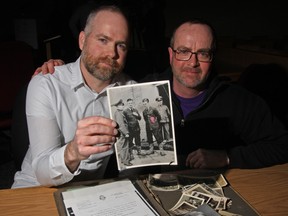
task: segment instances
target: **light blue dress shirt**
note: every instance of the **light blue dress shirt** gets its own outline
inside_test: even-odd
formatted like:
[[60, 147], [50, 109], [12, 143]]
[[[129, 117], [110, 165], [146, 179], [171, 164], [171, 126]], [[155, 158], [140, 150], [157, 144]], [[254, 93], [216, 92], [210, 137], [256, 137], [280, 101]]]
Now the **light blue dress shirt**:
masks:
[[[64, 151], [67, 145], [74, 137], [78, 121], [84, 117], [93, 116], [101, 116], [110, 117], [109, 112], [106, 89], [98, 94], [90, 89], [84, 82], [80, 68], [80, 57], [76, 62], [60, 66], [55, 67], [55, 72], [52, 74], [44, 75], [40, 74], [33, 77], [28, 86], [26, 102], [26, 111], [29, 134], [30, 144], [29, 148], [23, 161], [21, 171], [16, 172], [12, 188], [38, 186], [38, 185], [51, 186], [57, 186], [69, 182], [76, 176], [81, 174], [85, 175], [85, 172], [92, 173], [98, 178], [102, 178], [104, 172], [101, 168], [105, 158], [115, 152], [114, 149], [102, 153], [91, 155], [88, 159], [81, 161], [79, 168], [73, 174], [69, 171], [64, 162]], [[121, 72], [113, 81], [109, 87], [114, 86], [137, 83]]]

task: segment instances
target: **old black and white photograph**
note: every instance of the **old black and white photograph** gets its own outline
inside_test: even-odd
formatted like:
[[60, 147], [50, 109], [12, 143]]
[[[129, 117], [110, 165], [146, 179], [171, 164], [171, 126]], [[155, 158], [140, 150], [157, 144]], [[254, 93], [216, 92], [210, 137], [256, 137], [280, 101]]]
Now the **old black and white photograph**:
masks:
[[107, 89], [107, 92], [111, 118], [116, 121], [118, 125], [119, 135], [115, 144], [115, 148], [118, 168], [120, 170], [142, 166], [163, 165], [177, 165], [177, 157], [176, 146], [174, 136], [173, 120], [170, 87], [169, 81], [158, 81], [122, 86], [112, 87]]

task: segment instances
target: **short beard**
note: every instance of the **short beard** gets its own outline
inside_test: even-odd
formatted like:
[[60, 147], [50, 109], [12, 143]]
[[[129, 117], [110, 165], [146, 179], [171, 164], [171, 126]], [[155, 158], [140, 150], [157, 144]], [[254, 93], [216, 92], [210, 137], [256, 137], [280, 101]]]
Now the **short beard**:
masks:
[[178, 74], [174, 72], [172, 73], [174, 73], [174, 77], [175, 77], [177, 81], [187, 88], [194, 89], [198, 91], [202, 91], [203, 89], [204, 87], [205, 89], [207, 78], [208, 80], [208, 76], [206, 76], [201, 80], [202, 79], [197, 79], [192, 82], [194, 83], [190, 83], [185, 80], [185, 77], [181, 76], [183, 74]]
[[[113, 79], [116, 75], [122, 71], [123, 67], [124, 66], [119, 65], [118, 62], [108, 57], [94, 57], [86, 52], [82, 52], [82, 57], [84, 65], [88, 72], [97, 79], [103, 81], [108, 81]], [[110, 68], [106, 67], [102, 67], [101, 68], [100, 63], [104, 63], [109, 65], [112, 67]]]

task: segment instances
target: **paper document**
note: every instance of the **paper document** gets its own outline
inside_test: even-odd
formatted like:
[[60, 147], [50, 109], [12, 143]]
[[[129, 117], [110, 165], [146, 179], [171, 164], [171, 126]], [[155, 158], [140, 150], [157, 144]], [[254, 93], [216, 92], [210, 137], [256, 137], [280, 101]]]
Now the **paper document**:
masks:
[[65, 205], [66, 211], [68, 216], [124, 216], [152, 216], [159, 215], [149, 204], [142, 196], [134, 186], [130, 180], [123, 180], [110, 183], [95, 186], [69, 190], [62, 193], [63, 199]]

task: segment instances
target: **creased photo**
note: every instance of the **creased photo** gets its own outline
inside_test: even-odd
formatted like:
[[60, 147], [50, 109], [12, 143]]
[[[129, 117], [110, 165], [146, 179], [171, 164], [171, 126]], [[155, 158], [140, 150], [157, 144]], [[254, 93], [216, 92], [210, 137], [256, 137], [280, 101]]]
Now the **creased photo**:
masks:
[[115, 148], [118, 168], [120, 170], [143, 166], [162, 165], [177, 165], [177, 158], [176, 145], [174, 137], [173, 119], [170, 88], [170, 84], [169, 81], [158, 81], [156, 82], [151, 82], [108, 88], [107, 91], [108, 100], [111, 118], [117, 122], [118, 124], [119, 135], [115, 144]]

